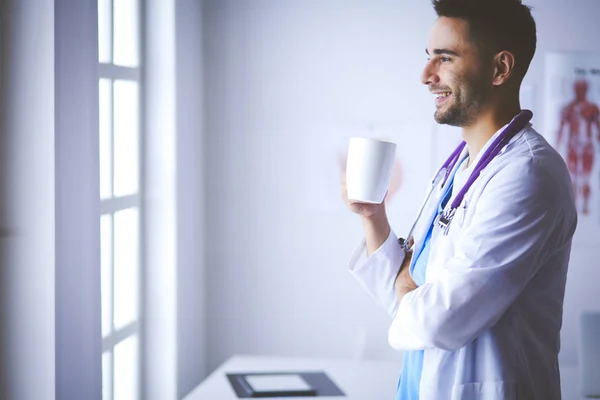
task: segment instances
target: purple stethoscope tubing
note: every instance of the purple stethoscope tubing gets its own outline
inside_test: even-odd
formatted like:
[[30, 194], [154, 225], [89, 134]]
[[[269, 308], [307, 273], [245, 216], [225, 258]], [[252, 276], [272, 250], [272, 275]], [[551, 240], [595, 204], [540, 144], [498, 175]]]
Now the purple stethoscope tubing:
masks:
[[[494, 140], [483, 154], [475, 168], [462, 188], [452, 202], [449, 208], [440, 213], [436, 219], [437, 224], [444, 229], [446, 235], [455, 212], [462, 202], [465, 195], [484, 169], [500, 152], [516, 134], [525, 128], [533, 116], [533, 113], [529, 110], [522, 110]], [[419, 220], [424, 208], [437, 185], [437, 178], [440, 174], [444, 174], [441, 186], [442, 188], [445, 184], [451, 172], [458, 161], [463, 150], [467, 143], [462, 141], [440, 168], [433, 182], [432, 188], [425, 201], [408, 235], [406, 240], [402, 238], [398, 241], [407, 252], [410, 248], [410, 243], [412, 234]]]
[[[497, 137], [488, 148], [481, 158], [474, 170], [465, 184], [452, 203], [451, 209], [455, 209], [458, 208], [467, 192], [483, 170], [501, 151], [515, 135], [525, 128], [533, 116], [533, 113], [529, 110], [522, 110]], [[455, 157], [458, 159], [460, 153]]]

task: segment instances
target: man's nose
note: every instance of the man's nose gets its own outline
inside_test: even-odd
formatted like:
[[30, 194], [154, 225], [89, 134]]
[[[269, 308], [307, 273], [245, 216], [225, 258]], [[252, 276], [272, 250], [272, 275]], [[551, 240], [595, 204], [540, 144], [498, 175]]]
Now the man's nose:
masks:
[[431, 61], [428, 61], [423, 70], [421, 77], [421, 82], [426, 85], [428, 85], [435, 84], [439, 82], [439, 77], [436, 70]]

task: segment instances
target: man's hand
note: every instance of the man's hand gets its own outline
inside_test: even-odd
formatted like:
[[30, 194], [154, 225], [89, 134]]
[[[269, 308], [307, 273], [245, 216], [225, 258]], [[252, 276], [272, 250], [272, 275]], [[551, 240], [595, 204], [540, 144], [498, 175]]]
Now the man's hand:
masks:
[[414, 290], [418, 287], [415, 283], [410, 275], [409, 267], [411, 262], [412, 256], [412, 251], [406, 253], [405, 257], [398, 273], [395, 280], [394, 285], [395, 291], [399, 303], [405, 295], [410, 292]]
[[[345, 163], [341, 169], [341, 176], [342, 180], [341, 187], [341, 193], [343, 201], [352, 212], [364, 218], [377, 218], [378, 215], [386, 216], [385, 205], [385, 201], [380, 204], [374, 204], [358, 202], [353, 200], [348, 199], [346, 182], [345, 173]], [[342, 167], [341, 161], [339, 166]], [[385, 196], [387, 199], [387, 191]]]
[[385, 207], [385, 202], [378, 204], [370, 204], [353, 201], [348, 199], [345, 176], [345, 161], [340, 160], [340, 165], [342, 181], [341, 190], [342, 197], [347, 206], [351, 211], [360, 216], [363, 223], [363, 227], [365, 231], [365, 242], [368, 257], [374, 252], [385, 242], [389, 235], [391, 230], [387, 217]]

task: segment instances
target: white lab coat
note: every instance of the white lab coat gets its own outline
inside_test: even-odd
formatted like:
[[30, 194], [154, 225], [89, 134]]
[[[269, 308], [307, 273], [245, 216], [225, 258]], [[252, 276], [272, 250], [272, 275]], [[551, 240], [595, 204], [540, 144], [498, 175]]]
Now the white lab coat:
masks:
[[[517, 134], [483, 172], [467, 193], [452, 222], [447, 237], [436, 226], [433, 232], [424, 285], [404, 296], [399, 305], [394, 292], [393, 283], [404, 257], [393, 230], [385, 243], [367, 258], [364, 240], [350, 259], [350, 271], [393, 318], [389, 330], [389, 343], [395, 349], [402, 351], [424, 349], [424, 355], [420, 394], [420, 400], [514, 400], [552, 400], [561, 398], [558, 359], [563, 300], [572, 239], [577, 219], [569, 173], [562, 158], [530, 125]], [[414, 235], [416, 250], [422, 245], [429, 221], [425, 217]], [[470, 171], [459, 170], [455, 178], [453, 198], [465, 183]], [[480, 156], [501, 130], [480, 151]]]

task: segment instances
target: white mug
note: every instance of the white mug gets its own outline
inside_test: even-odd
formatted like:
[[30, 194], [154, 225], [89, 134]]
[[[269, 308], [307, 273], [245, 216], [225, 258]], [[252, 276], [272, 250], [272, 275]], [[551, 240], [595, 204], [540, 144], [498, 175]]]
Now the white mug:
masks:
[[350, 138], [349, 145], [346, 168], [346, 184], [348, 199], [354, 201], [375, 204], [381, 204], [389, 187], [395, 158], [396, 144], [392, 142], [366, 138], [354, 137]]

